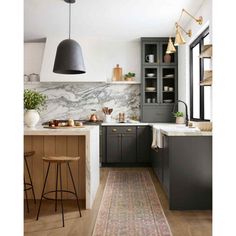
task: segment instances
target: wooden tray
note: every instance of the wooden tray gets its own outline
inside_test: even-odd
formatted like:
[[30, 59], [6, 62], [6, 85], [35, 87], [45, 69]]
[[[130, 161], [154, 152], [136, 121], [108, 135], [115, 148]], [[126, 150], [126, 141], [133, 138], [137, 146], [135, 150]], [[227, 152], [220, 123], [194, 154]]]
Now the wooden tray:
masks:
[[77, 128], [85, 128], [85, 126], [53, 126], [55, 127], [49, 126], [44, 126], [44, 128], [55, 129], [62, 129]]

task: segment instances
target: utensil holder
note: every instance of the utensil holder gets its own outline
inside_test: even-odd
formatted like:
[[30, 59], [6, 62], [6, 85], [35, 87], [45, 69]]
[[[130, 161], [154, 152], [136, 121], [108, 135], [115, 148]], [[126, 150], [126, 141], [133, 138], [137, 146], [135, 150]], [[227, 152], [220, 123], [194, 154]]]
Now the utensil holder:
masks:
[[111, 122], [112, 120], [112, 119], [111, 115], [106, 114], [105, 116], [105, 120], [103, 120], [107, 123]]

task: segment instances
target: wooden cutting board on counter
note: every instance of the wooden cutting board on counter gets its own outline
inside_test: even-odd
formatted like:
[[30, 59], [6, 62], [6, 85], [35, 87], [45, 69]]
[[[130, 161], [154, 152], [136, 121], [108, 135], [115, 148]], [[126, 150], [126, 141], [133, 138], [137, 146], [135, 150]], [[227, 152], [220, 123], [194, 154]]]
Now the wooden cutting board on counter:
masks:
[[113, 81], [122, 81], [123, 80], [122, 73], [122, 68], [118, 66], [120, 65], [118, 63], [115, 68], [113, 70]]

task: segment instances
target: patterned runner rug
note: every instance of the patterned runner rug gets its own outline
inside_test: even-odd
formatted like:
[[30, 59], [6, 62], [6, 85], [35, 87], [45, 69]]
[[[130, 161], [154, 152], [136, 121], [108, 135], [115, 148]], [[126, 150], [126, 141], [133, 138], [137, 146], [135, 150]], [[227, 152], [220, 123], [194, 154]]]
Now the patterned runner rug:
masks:
[[161, 236], [172, 236], [169, 225], [165, 216], [157, 194], [149, 172], [145, 170], [136, 171], [119, 171], [110, 171], [107, 180], [100, 207], [92, 236]]

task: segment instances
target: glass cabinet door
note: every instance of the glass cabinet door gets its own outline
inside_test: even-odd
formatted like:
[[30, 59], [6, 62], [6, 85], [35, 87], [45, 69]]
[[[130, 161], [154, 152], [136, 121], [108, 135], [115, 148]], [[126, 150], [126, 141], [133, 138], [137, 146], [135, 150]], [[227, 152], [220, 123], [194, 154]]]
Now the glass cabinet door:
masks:
[[158, 90], [159, 86], [158, 85], [159, 71], [157, 67], [144, 67], [144, 72], [143, 76], [144, 86], [143, 85], [144, 92], [143, 90], [144, 95], [144, 99], [143, 103], [146, 104], [156, 104], [159, 102], [158, 97]]
[[159, 56], [159, 43], [152, 42], [148, 42], [143, 44], [143, 59], [142, 57], [143, 64], [150, 65], [155, 65], [160, 63]]
[[177, 72], [176, 67], [164, 66], [162, 66], [161, 69], [161, 85], [160, 83], [161, 89], [161, 103], [174, 103], [176, 99], [177, 91], [176, 92], [177, 84]]

